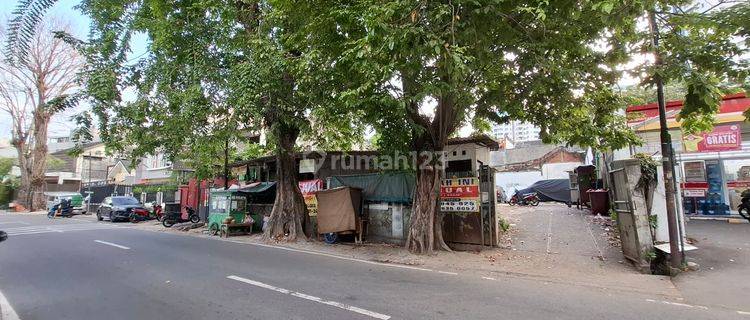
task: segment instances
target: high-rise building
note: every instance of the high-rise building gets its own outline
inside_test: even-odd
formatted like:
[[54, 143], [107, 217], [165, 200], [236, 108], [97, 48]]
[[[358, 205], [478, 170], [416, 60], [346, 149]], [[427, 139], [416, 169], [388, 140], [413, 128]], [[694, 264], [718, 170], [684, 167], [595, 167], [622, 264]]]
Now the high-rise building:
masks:
[[494, 125], [491, 131], [496, 139], [501, 139], [506, 138], [511, 140], [514, 142], [519, 142], [539, 140], [540, 129], [532, 124], [519, 121], [513, 121], [506, 124]]

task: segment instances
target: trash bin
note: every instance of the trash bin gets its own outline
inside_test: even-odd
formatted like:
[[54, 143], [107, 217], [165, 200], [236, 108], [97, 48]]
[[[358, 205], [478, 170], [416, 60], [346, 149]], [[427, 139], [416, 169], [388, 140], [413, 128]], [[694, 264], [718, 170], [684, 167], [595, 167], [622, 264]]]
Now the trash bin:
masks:
[[604, 189], [592, 189], [587, 191], [588, 192], [591, 205], [591, 210], [592, 214], [596, 214], [607, 215], [609, 214], [609, 203], [608, 191]]

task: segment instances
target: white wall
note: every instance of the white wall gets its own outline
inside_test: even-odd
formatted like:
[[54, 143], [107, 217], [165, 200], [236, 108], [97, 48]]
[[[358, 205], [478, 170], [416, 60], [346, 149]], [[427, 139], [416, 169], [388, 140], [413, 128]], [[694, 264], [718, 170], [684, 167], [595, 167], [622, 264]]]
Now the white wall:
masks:
[[[477, 160], [486, 165], [490, 165], [490, 153], [489, 148], [473, 143], [464, 143], [466, 144], [450, 145], [446, 146], [444, 150], [446, 156], [445, 161], [469, 160], [473, 160], [472, 165], [472, 170], [476, 171], [479, 169]], [[452, 155], [455, 151], [456, 155]]]
[[526, 188], [538, 181], [545, 179], [541, 171], [526, 171], [524, 172], [502, 172], [496, 173], [495, 180], [495, 184], [504, 190], [506, 197], [506, 201], [514, 192], [514, 190], [518, 190]]
[[571, 162], [567, 163], [556, 163], [544, 164], [541, 171], [506, 172], [497, 172], [495, 178], [495, 184], [504, 190], [507, 199], [514, 193], [514, 190], [518, 190], [526, 188], [530, 186], [534, 183], [541, 180], [556, 179], [568, 179], [569, 175], [568, 171], [571, 171], [582, 164], [579, 162]]
[[564, 163], [551, 163], [542, 165], [542, 174], [545, 179], [569, 179], [569, 171], [573, 170], [577, 167], [583, 164], [580, 162], [568, 162]]

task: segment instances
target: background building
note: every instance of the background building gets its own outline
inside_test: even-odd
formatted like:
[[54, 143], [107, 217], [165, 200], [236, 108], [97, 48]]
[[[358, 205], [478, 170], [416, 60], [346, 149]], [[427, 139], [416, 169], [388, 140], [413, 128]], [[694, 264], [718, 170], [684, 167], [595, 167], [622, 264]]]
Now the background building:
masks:
[[506, 138], [511, 140], [514, 142], [522, 142], [539, 140], [540, 129], [532, 124], [519, 121], [514, 121], [504, 124], [494, 125], [491, 132], [496, 139], [501, 139]]
[[[675, 170], [679, 191], [678, 197], [685, 214], [725, 216], [736, 215], [742, 192], [750, 188], [750, 123], [746, 122], [743, 113], [750, 108], [750, 99], [743, 93], [724, 96], [718, 112], [714, 118], [714, 129], [710, 132], [686, 134], [682, 131], [677, 117], [683, 105], [683, 101], [669, 101], [666, 106], [667, 124], [675, 153], [676, 166]], [[615, 159], [626, 158], [638, 153], [660, 156], [661, 152], [658, 111], [658, 105], [652, 104], [627, 107], [628, 124], [644, 142], [641, 146], [632, 146], [628, 149], [615, 151]]]

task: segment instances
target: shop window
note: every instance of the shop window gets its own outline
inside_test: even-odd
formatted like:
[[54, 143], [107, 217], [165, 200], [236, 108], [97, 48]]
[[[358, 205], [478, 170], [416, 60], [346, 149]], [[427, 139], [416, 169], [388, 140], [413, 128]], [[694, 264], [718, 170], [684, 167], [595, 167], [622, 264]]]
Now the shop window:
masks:
[[231, 209], [234, 210], [242, 212], [245, 212], [246, 202], [246, 200], [245, 199], [241, 199], [237, 197], [235, 197], [232, 201], [232, 205]]
[[226, 213], [229, 201], [227, 198], [220, 197], [216, 197], [211, 199], [211, 204], [210, 208], [211, 212], [222, 213]]
[[724, 195], [724, 182], [720, 163], [716, 160], [708, 160], [705, 162], [706, 166], [706, 175], [708, 187], [705, 203], [702, 206], [702, 213], [712, 215], [724, 215], [729, 213], [727, 204], [725, 204]]
[[730, 211], [731, 210], [736, 212], [737, 208], [741, 202], [741, 193], [750, 188], [750, 159], [732, 159], [732, 160], [723, 160], [724, 174], [726, 179], [727, 191], [729, 202]]

